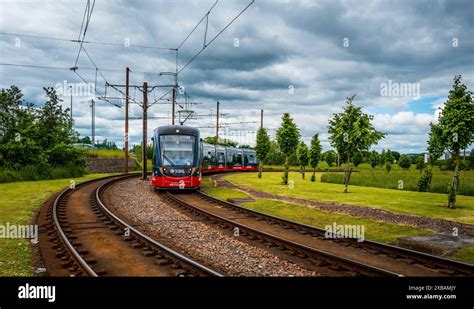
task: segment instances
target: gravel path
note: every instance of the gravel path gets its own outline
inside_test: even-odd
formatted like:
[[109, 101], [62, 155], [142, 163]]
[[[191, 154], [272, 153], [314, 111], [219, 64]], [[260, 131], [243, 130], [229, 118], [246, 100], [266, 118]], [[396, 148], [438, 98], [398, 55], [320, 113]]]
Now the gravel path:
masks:
[[353, 205], [341, 204], [324, 203], [307, 200], [299, 198], [285, 197], [252, 189], [240, 186], [223, 179], [223, 174], [211, 176], [216, 181], [218, 186], [241, 190], [257, 198], [273, 199], [293, 203], [319, 208], [325, 210], [374, 219], [380, 221], [397, 224], [403, 224], [414, 227], [432, 230], [441, 233], [448, 234], [452, 234], [454, 226], [458, 229], [459, 234], [474, 236], [474, 226], [472, 225], [436, 218], [430, 218], [413, 215], [401, 214], [378, 209]]
[[140, 230], [182, 253], [206, 264], [231, 276], [318, 276], [319, 274], [289, 262], [263, 249], [252, 246], [224, 233], [218, 229], [209, 226], [199, 221], [194, 221], [188, 216], [165, 204], [149, 184], [149, 183], [134, 178], [111, 185], [104, 193], [104, 200], [111, 209], [127, 222], [137, 224]]

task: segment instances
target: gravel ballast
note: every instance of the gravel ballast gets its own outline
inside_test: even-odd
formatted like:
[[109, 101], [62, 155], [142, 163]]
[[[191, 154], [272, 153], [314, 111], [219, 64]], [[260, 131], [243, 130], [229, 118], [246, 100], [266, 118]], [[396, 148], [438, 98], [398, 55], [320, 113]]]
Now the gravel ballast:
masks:
[[149, 183], [133, 178], [112, 184], [104, 193], [104, 201], [108, 207], [123, 219], [145, 233], [177, 251], [230, 276], [318, 276], [319, 274], [292, 263], [272, 253], [239, 240], [239, 237], [234, 237], [216, 228], [194, 220], [187, 215], [165, 204]]

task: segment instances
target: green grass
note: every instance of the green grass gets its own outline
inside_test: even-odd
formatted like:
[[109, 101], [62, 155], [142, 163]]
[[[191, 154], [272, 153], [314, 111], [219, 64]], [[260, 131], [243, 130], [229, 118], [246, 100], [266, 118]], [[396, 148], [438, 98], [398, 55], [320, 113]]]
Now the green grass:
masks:
[[[415, 169], [415, 165], [412, 165], [410, 169], [406, 170], [401, 168], [397, 165], [392, 165], [392, 170], [388, 173], [384, 167], [377, 166], [373, 169], [367, 164], [361, 164], [356, 168], [359, 172], [353, 173], [351, 177], [350, 183], [355, 185], [393, 189], [398, 189], [399, 181], [402, 180], [404, 190], [416, 191], [418, 180], [420, 176], [420, 171]], [[432, 182], [430, 186], [430, 192], [439, 193], [447, 193], [448, 186], [452, 181], [453, 171], [441, 171], [438, 167], [434, 167]], [[459, 177], [460, 181], [458, 190], [459, 194], [474, 196], [474, 171], [460, 171]], [[343, 184], [343, 173], [325, 173], [322, 179], [322, 182]]]
[[246, 203], [243, 205], [250, 209], [305, 224], [323, 228], [327, 225], [331, 225], [335, 223], [339, 225], [357, 225], [364, 226], [365, 239], [388, 243], [393, 243], [399, 236], [410, 236], [431, 234], [431, 231], [401, 225], [385, 223], [359, 217], [335, 213], [300, 205], [267, 199], [260, 199], [254, 202]]
[[466, 263], [473, 264], [474, 264], [474, 246], [469, 246], [471, 247], [466, 247], [461, 249], [453, 255], [448, 258], [450, 258], [461, 261]]
[[[22, 225], [31, 224], [33, 214], [39, 205], [52, 194], [68, 186], [71, 179], [76, 181], [77, 184], [90, 179], [106, 176], [106, 174], [91, 174], [84, 177], [67, 179], [21, 182], [0, 184], [0, 224], [5, 225], [6, 223]], [[0, 239], [0, 276], [29, 276], [33, 274], [30, 263], [30, 250], [27, 239]]]
[[215, 187], [215, 182], [208, 177], [203, 177], [201, 183], [201, 190], [206, 193], [210, 195], [223, 200], [227, 200], [229, 198], [245, 198], [249, 197], [249, 195], [241, 191], [233, 189], [222, 187]]
[[86, 157], [101, 158], [124, 158], [125, 154], [123, 150], [117, 149], [114, 150], [110, 149], [87, 149], [86, 153]]
[[12, 168], [0, 167], [0, 183], [16, 182], [21, 181], [31, 181], [51, 179], [58, 179], [72, 177], [81, 177], [86, 173], [86, 169], [83, 167], [79, 167], [71, 163], [65, 165], [60, 167], [48, 166], [41, 166], [29, 165], [23, 166], [19, 168], [13, 169]]
[[317, 181], [313, 183], [309, 179], [309, 174], [306, 180], [302, 180], [301, 175], [295, 172], [291, 172], [289, 176], [294, 182], [293, 188], [281, 184], [281, 179], [282, 173], [264, 173], [263, 178], [259, 179], [256, 174], [234, 174], [225, 176], [226, 179], [238, 185], [286, 197], [294, 197], [322, 202], [356, 205], [381, 209], [394, 212], [408, 214], [417, 215], [434, 218], [442, 218], [454, 221], [472, 224], [474, 223], [474, 197], [458, 195], [457, 209], [447, 209], [447, 194], [427, 193], [397, 190], [358, 186], [354, 185], [349, 185], [349, 193], [343, 193], [343, 184], [320, 183], [321, 173], [317, 173]]
[[[241, 206], [257, 211], [271, 215], [301, 223], [323, 228], [327, 225], [332, 223], [353, 225], [355, 224], [364, 225], [366, 239], [386, 243], [393, 243], [398, 237], [420, 235], [432, 234], [431, 231], [401, 225], [385, 223], [369, 219], [342, 214], [334, 213], [302, 205], [267, 199], [260, 199], [255, 202], [247, 203]], [[224, 199], [230, 198], [249, 197], [248, 195], [238, 190], [227, 188], [215, 188], [213, 182], [207, 178], [203, 178], [203, 190], [207, 193], [217, 198]], [[450, 258], [464, 262], [474, 264], [474, 247], [468, 247], [460, 250], [453, 255], [448, 258]]]
[[[323, 228], [327, 225], [331, 225], [334, 223], [344, 225], [363, 225], [365, 230], [365, 235], [366, 239], [387, 243], [393, 243], [399, 236], [408, 236], [432, 234], [431, 231], [401, 225], [379, 222], [374, 220], [326, 211], [302, 205], [269, 199], [259, 199], [254, 202], [244, 203], [243, 206], [256, 211], [293, 221], [317, 227]], [[245, 197], [250, 196], [236, 189], [224, 188], [217, 188], [204, 185], [203, 190], [208, 194], [221, 199]]]

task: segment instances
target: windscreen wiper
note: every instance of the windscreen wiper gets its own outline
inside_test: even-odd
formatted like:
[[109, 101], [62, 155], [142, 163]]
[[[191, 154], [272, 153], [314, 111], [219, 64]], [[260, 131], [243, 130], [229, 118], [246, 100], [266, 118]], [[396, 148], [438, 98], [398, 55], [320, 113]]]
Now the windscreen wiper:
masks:
[[174, 161], [170, 160], [163, 152], [163, 158], [165, 158], [171, 165], [171, 166], [175, 167], [176, 165], [172, 162]]

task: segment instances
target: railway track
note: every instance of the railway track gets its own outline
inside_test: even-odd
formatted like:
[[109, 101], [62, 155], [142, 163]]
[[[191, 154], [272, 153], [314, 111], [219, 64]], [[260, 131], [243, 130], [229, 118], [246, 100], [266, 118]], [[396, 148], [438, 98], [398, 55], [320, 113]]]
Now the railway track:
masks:
[[37, 221], [40, 227], [39, 244], [46, 270], [51, 276], [90, 276], [94, 277], [107, 275], [116, 276], [221, 276], [223, 275], [181, 254], [140, 232], [115, 215], [101, 200], [101, 195], [108, 185], [137, 175], [127, 175], [106, 177], [81, 183], [73, 189], [69, 188], [59, 193], [51, 203], [45, 204], [40, 211]]
[[388, 276], [474, 276], [474, 267], [471, 265], [407, 249], [371, 241], [358, 242], [356, 239], [346, 238], [329, 238], [325, 237], [326, 230], [301, 224], [248, 209], [210, 196], [200, 191], [189, 193], [181, 192], [163, 193], [163, 197], [177, 206], [220, 226], [224, 228], [233, 229], [238, 228], [241, 235], [252, 241], [256, 240], [265, 244], [269, 247], [275, 247], [292, 255], [297, 255], [307, 260], [318, 266], [326, 266], [345, 275]]

